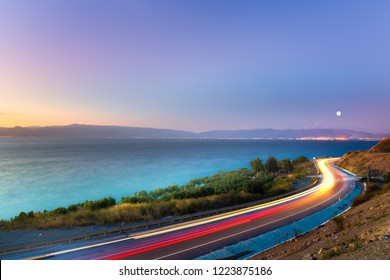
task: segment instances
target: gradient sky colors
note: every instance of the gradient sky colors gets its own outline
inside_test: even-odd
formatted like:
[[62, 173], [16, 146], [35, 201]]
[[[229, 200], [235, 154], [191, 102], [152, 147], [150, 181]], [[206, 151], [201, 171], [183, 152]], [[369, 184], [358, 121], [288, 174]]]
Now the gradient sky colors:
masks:
[[[0, 126], [57, 125], [76, 123], [141, 126], [202, 131], [214, 129], [291, 128], [347, 128], [378, 132], [390, 132], [390, 1], [210, 1], [150, 0], [128, 1], [69, 0], [59, 1], [42, 0], [30, 1], [9, 0], [0, 2]], [[339, 117], [335, 115], [339, 109], [343, 114]]]

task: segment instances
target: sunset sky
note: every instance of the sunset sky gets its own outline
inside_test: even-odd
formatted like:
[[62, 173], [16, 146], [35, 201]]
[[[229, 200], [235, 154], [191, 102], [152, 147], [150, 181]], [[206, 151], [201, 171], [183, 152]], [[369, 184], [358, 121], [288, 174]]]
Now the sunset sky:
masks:
[[[340, 128], [389, 133], [390, 127], [390, 1], [288, 1], [272, 0], [266, 1], [156, 0], [122, 1], [76, 0], [54, 1], [9, 0], [0, 2], [0, 127], [58, 125], [77, 123], [92, 124], [139, 126], [203, 131], [215, 129], [292, 128]], [[341, 110], [341, 117], [335, 114]]]

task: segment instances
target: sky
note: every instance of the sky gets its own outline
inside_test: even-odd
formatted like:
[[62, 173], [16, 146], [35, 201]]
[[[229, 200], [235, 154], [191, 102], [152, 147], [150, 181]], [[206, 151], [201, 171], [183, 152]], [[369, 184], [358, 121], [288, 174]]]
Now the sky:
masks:
[[2, 0], [0, 4], [0, 127], [81, 124], [114, 125], [180, 129], [198, 132], [219, 129], [242, 129], [273, 128], [278, 129], [343, 128], [375, 132], [390, 133], [390, 1], [344, 1], [293, 1], [271, 0], [255, 1], [165, 0], [113, 1], [87, 0], [43, 1]]

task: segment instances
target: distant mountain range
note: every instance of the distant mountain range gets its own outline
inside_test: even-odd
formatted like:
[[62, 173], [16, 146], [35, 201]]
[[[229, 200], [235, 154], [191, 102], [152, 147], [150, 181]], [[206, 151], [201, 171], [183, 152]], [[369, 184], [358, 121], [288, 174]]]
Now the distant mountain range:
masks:
[[163, 129], [134, 127], [114, 126], [103, 126], [72, 124], [74, 125], [62, 126], [28, 127], [0, 128], [0, 137], [60, 137], [83, 138], [181, 138], [241, 139], [301, 139], [305, 140], [316, 139], [341, 139], [345, 140], [352, 139], [381, 139], [387, 136], [387, 134], [365, 132], [340, 129], [296, 129], [298, 130], [288, 129], [284, 130], [270, 129], [238, 130], [219, 130], [197, 133], [180, 130]]

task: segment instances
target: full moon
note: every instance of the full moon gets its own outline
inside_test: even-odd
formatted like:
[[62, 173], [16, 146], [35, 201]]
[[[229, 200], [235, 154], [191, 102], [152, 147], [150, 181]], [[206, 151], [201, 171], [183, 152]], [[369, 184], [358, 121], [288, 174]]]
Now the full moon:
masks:
[[342, 111], [337, 111], [336, 114], [339, 118], [340, 117], [342, 113], [340, 112]]

